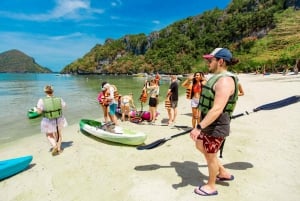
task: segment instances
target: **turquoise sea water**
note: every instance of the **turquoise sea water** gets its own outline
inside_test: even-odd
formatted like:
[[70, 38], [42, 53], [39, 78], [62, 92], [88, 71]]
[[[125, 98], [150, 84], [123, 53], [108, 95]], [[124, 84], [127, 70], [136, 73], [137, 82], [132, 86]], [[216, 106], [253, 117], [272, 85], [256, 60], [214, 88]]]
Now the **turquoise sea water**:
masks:
[[[0, 76], [0, 101], [1, 105], [0, 110], [0, 124], [1, 128], [0, 137], [0, 145], [21, 138], [28, 136], [40, 134], [40, 118], [32, 119], [27, 119], [27, 111], [31, 108], [36, 105], [39, 98], [44, 96], [43, 88], [47, 84], [51, 84], [54, 88], [54, 92], [55, 96], [62, 97], [67, 104], [64, 114], [68, 121], [69, 125], [78, 124], [81, 118], [98, 119], [103, 117], [101, 109], [97, 101], [97, 96], [100, 90], [100, 86], [103, 81], [107, 81], [117, 86], [119, 93], [124, 95], [133, 92], [136, 106], [140, 109], [141, 105], [138, 100], [143, 87], [144, 82], [146, 78], [127, 76], [87, 75], [82, 76], [53, 74], [24, 74], [2, 73]], [[167, 81], [162, 81], [160, 88], [160, 99], [163, 100], [170, 83]], [[143, 106], [143, 110], [148, 110], [148, 105], [146, 102]], [[180, 92], [184, 94], [184, 91], [180, 86]]]

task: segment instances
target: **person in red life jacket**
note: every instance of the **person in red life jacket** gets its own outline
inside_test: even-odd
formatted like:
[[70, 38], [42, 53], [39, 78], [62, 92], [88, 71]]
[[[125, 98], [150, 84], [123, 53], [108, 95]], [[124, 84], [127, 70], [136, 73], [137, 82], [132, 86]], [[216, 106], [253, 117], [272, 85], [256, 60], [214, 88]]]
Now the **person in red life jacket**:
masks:
[[100, 105], [102, 109], [104, 117], [104, 122], [107, 123], [108, 123], [108, 119], [109, 117], [108, 113], [109, 109], [108, 106], [109, 106], [108, 102], [106, 102], [105, 98], [105, 94], [103, 90], [102, 92], [102, 88], [101, 86], [101, 90], [98, 95], [98, 98], [97, 98]]
[[200, 111], [198, 105], [199, 107], [199, 101], [203, 85], [207, 84], [206, 83], [206, 79], [205, 76], [203, 72], [196, 72], [182, 83], [182, 86], [186, 88], [186, 95], [187, 99], [191, 99], [192, 117], [192, 127], [195, 128], [198, 123], [199, 125], [200, 121]]

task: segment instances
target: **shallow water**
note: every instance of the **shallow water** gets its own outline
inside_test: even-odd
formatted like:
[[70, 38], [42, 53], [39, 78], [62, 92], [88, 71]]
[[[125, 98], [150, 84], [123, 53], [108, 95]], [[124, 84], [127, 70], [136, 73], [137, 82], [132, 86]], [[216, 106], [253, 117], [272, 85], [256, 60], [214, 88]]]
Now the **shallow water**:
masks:
[[[1, 128], [0, 137], [0, 145], [21, 138], [28, 136], [40, 134], [40, 117], [35, 119], [27, 119], [27, 111], [31, 108], [36, 105], [39, 98], [44, 96], [43, 88], [47, 84], [51, 84], [54, 88], [54, 92], [55, 96], [62, 97], [67, 104], [64, 114], [69, 124], [78, 124], [81, 118], [98, 119], [103, 117], [101, 109], [97, 101], [97, 96], [100, 90], [100, 86], [103, 81], [107, 81], [117, 86], [119, 93], [124, 95], [133, 92], [136, 106], [140, 109], [147, 110], [148, 108], [147, 103], [141, 105], [138, 100], [143, 87], [144, 82], [146, 78], [127, 76], [88, 75], [83, 76], [52, 74], [24, 74], [2, 73], [0, 76], [0, 101], [1, 105], [0, 110], [0, 124]], [[169, 86], [169, 81], [165, 81], [161, 83], [160, 90], [160, 100], [164, 99], [167, 90]], [[183, 93], [185, 91], [180, 86], [180, 92]]]

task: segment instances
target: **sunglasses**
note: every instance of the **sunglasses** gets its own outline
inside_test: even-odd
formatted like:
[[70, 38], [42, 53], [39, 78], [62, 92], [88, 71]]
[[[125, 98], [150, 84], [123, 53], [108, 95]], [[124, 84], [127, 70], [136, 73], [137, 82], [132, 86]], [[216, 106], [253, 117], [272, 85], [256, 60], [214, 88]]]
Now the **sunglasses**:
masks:
[[209, 64], [213, 62], [214, 61], [218, 61], [219, 59], [220, 58], [215, 58], [215, 57], [211, 59], [207, 59], [207, 61]]

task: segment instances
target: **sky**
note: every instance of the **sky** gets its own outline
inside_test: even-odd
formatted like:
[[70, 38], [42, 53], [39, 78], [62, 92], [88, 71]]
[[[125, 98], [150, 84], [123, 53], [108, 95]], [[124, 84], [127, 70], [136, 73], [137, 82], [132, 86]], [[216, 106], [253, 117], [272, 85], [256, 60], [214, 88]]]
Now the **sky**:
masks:
[[154, 31], [158, 31], [179, 20], [198, 15], [206, 11], [216, 8], [225, 9], [231, 1], [229, 0], [0, 0], [0, 53], [14, 49], [20, 50], [27, 55], [34, 58], [36, 63], [53, 71], [59, 72], [67, 65], [88, 53], [96, 44], [103, 44], [107, 38], [118, 39], [128, 34], [138, 34], [143, 33], [147, 35]]

